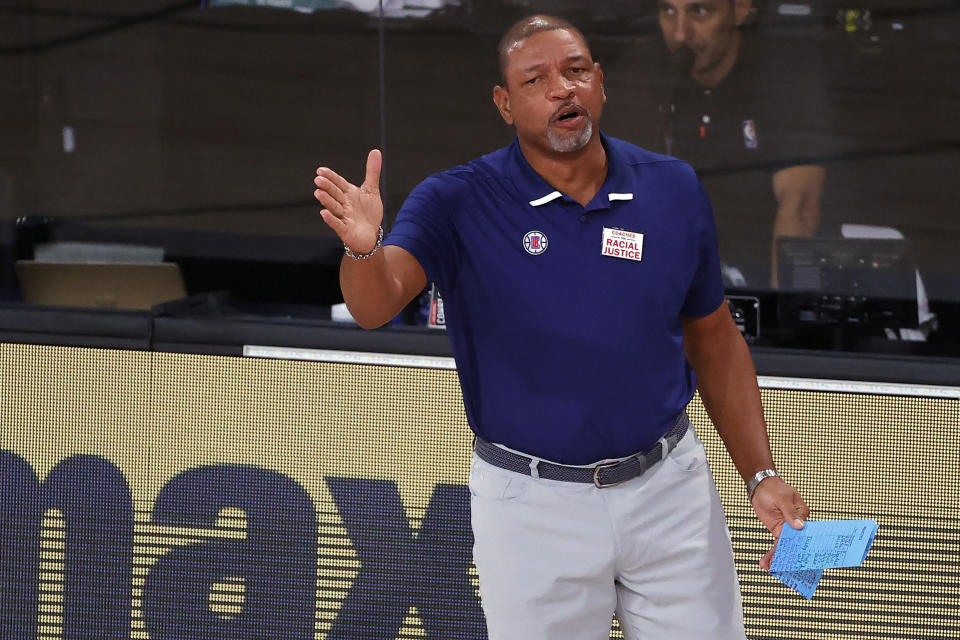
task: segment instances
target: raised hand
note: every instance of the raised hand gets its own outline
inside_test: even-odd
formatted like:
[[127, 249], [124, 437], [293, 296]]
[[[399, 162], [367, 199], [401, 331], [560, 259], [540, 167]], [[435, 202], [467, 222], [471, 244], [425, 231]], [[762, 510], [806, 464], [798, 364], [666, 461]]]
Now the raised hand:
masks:
[[326, 167], [319, 167], [316, 172], [314, 197], [325, 207], [320, 213], [323, 219], [337, 234], [345, 245], [357, 254], [368, 253], [376, 246], [379, 230], [383, 217], [383, 207], [379, 189], [379, 181], [382, 162], [382, 156], [380, 150], [374, 149], [369, 152], [366, 165], [366, 175], [363, 183], [357, 187], [332, 170]]

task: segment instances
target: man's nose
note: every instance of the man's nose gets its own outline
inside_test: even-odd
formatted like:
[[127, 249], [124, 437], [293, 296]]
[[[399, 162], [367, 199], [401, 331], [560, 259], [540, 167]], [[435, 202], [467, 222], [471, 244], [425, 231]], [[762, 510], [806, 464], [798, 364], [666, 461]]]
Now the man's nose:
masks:
[[681, 12], [677, 17], [675, 23], [673, 37], [674, 41], [678, 43], [683, 43], [686, 41], [689, 34], [690, 24], [688, 20]]
[[550, 96], [562, 99], [569, 97], [573, 92], [575, 86], [574, 82], [563, 74], [557, 74], [556, 77], [551, 80], [550, 89]]

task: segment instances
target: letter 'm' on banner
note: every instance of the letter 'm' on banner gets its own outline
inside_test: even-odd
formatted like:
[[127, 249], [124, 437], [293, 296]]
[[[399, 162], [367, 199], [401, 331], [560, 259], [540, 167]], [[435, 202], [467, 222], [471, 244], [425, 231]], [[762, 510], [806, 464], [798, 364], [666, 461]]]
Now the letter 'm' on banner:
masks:
[[[151, 640], [313, 640], [315, 623], [318, 524], [314, 505], [305, 490], [291, 478], [273, 471], [241, 465], [203, 466], [178, 474], [161, 491], [153, 510], [153, 521], [158, 524], [213, 529], [221, 510], [235, 507], [246, 512], [246, 540], [211, 540], [179, 547], [165, 554], [147, 575], [144, 592], [144, 618]], [[212, 612], [209, 599], [213, 584], [234, 577], [243, 578], [245, 589], [241, 613], [229, 618]]]
[[63, 514], [66, 525], [64, 547], [63, 640], [126, 640], [130, 637], [132, 613], [133, 507], [129, 488], [121, 472], [109, 461], [90, 455], [76, 455], [59, 462], [41, 483], [28, 463], [13, 453], [0, 450], [0, 636], [5, 640], [34, 640], [37, 636], [40, 563], [40, 538], [43, 513], [56, 508]]

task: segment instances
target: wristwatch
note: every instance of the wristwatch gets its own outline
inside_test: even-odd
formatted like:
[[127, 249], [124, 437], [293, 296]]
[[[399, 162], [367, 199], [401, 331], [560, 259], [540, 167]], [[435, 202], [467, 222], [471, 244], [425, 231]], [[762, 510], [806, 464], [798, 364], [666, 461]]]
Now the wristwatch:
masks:
[[752, 500], [753, 495], [758, 485], [764, 480], [771, 477], [779, 477], [780, 474], [775, 469], [765, 469], [760, 471], [759, 471], [747, 482], [746, 489], [749, 500]]

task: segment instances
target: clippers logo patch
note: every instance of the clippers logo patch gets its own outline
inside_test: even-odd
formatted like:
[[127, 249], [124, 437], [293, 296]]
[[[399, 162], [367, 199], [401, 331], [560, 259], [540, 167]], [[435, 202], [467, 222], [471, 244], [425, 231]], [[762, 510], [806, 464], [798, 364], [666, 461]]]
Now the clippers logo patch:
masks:
[[523, 239], [523, 245], [525, 250], [532, 255], [539, 255], [546, 251], [548, 244], [548, 240], [545, 234], [540, 231], [535, 230], [526, 233]]
[[641, 261], [642, 257], [643, 242], [644, 234], [620, 229], [603, 227], [601, 255], [636, 261]]
[[743, 135], [745, 147], [749, 149], [754, 149], [758, 148], [758, 139], [756, 126], [754, 120], [745, 120], [743, 123]]

